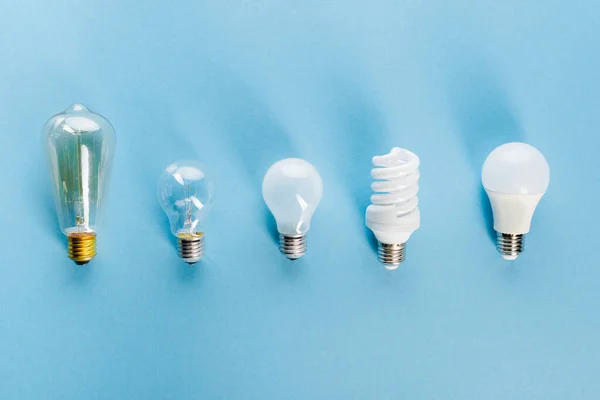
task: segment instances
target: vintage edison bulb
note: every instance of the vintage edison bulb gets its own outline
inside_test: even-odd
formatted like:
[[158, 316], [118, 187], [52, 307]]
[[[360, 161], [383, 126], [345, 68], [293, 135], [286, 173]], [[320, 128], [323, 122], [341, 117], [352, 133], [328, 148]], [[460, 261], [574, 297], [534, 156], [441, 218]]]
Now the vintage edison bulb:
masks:
[[114, 130], [109, 121], [102, 116], [91, 111], [81, 104], [75, 104], [49, 119], [44, 126], [42, 133], [52, 172], [52, 183], [56, 208], [61, 230], [68, 238], [68, 256], [79, 265], [87, 264], [96, 254], [96, 237], [105, 205], [108, 181], [112, 164], [116, 138]]

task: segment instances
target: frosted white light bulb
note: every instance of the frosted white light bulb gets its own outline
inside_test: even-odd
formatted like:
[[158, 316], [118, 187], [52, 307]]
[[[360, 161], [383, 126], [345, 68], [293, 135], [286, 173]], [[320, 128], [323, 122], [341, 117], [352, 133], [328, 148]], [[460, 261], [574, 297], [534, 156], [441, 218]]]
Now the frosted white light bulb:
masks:
[[106, 194], [116, 140], [114, 130], [110, 122], [100, 115], [92, 112], [81, 104], [74, 104], [61, 113], [54, 116], [47, 121], [42, 132], [52, 171], [52, 181], [56, 208], [61, 229], [68, 239], [68, 256], [78, 265], [85, 265], [96, 256], [96, 238], [106, 200]]
[[372, 230], [378, 241], [378, 259], [389, 270], [395, 270], [405, 259], [405, 244], [413, 233], [420, 225], [420, 212], [418, 205], [419, 158], [410, 151], [395, 147], [386, 155], [373, 157], [372, 161], [375, 167], [370, 171], [374, 181], [371, 186], [374, 193], [371, 197], [371, 203], [366, 210], [366, 226]]
[[524, 235], [528, 233], [534, 212], [549, 184], [550, 174], [549, 166], [542, 153], [532, 146], [524, 143], [514, 142], [499, 146], [490, 153], [483, 164], [482, 173], [482, 183], [488, 195], [492, 207], [494, 222], [494, 229], [497, 233], [497, 248], [505, 260], [515, 260], [524, 249]]
[[322, 196], [323, 184], [320, 176], [316, 168], [305, 160], [294, 158], [289, 158], [277, 162], [270, 167], [264, 178], [262, 186], [262, 192], [265, 203], [275, 218], [280, 236], [280, 250], [288, 259], [293, 260], [300, 258], [306, 251], [306, 235], [309, 229], [312, 216], [318, 205]]
[[214, 203], [214, 184], [207, 180], [200, 164], [195, 161], [179, 161], [169, 165], [158, 179], [158, 200], [163, 210], [169, 219], [172, 233], [178, 240], [178, 254], [186, 262], [191, 265], [200, 260], [204, 252], [204, 233], [200, 231], [200, 224], [210, 212]]

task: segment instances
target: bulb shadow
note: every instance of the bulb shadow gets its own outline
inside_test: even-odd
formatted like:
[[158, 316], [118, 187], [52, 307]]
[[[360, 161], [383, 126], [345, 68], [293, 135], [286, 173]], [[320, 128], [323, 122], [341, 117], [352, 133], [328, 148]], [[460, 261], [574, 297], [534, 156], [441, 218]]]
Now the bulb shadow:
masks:
[[[278, 233], [275, 221], [262, 199], [261, 189], [264, 175], [270, 166], [280, 159], [300, 156], [289, 134], [267, 102], [267, 94], [250, 85], [228, 67], [222, 65], [213, 71], [213, 78], [208, 87], [204, 88], [210, 97], [210, 102], [206, 103], [205, 113], [209, 115], [216, 130], [220, 132], [227, 147], [231, 152], [231, 166], [241, 174], [240, 178], [247, 182], [251, 192], [251, 197], [255, 200], [258, 210], [251, 217], [266, 230], [274, 243], [278, 243]], [[238, 197], [224, 194], [224, 198], [233, 199]], [[236, 187], [228, 190], [237, 190]]]
[[214, 78], [210, 83], [215, 86], [206, 89], [212, 94], [210, 103], [206, 112], [211, 114], [211, 118], [215, 121], [216, 126], [222, 133], [234, 155], [241, 165], [239, 170], [246, 174], [259, 196], [263, 177], [269, 166], [280, 159], [296, 155], [296, 150], [289, 135], [285, 129], [264, 100], [265, 94], [257, 91], [227, 67], [223, 67], [214, 72]]
[[277, 224], [275, 219], [269, 210], [265, 205], [263, 209], [264, 221], [266, 227], [272, 242], [278, 246], [279, 244], [279, 233], [277, 228]]
[[[28, 199], [39, 199], [39, 205], [30, 207], [36, 214], [35, 220], [41, 223], [37, 225], [43, 225], [44, 228], [49, 236], [54, 238], [57, 243], [64, 243], [64, 235], [60, 227], [56, 209], [54, 202], [51, 184], [40, 175], [47, 175], [37, 173], [32, 175], [36, 177], [32, 179], [35, 180], [34, 184], [29, 186], [31, 188], [43, 188], [43, 193], [41, 196], [39, 192], [32, 192]], [[48, 165], [46, 168], [50, 168]]]
[[78, 266], [76, 265], [73, 269], [72, 277], [74, 282], [81, 283], [87, 282], [90, 278], [92, 275], [94, 271], [94, 267], [90, 265], [82, 266]]
[[179, 281], [183, 283], [189, 283], [200, 280], [204, 274], [204, 270], [209, 267], [210, 262], [207, 262], [207, 260], [201, 260], [195, 264], [190, 265], [180, 260], [176, 269], [176, 274]]
[[56, 214], [56, 209], [52, 198], [47, 198], [42, 209], [44, 211], [40, 211], [44, 216], [43, 220], [45, 221], [44, 225], [47, 226], [48, 231], [55, 240], [57, 242], [63, 243], [65, 240], [64, 234], [60, 228], [57, 215]]
[[[370, 202], [372, 178], [369, 171], [373, 168], [372, 157], [378, 155], [385, 154], [391, 149], [389, 134], [386, 130], [383, 116], [363, 88], [358, 87], [357, 83], [338, 76], [330, 80], [331, 90], [336, 106], [336, 116], [339, 121], [339, 135], [334, 139], [337, 143], [333, 145], [338, 155], [330, 160], [335, 166], [352, 201], [353, 207], [353, 221], [359, 230], [364, 231], [372, 250], [377, 252], [377, 242], [372, 233], [365, 225], [365, 212]], [[398, 143], [394, 145], [402, 145]]]
[[378, 242], [375, 236], [371, 230], [365, 225], [364, 230], [366, 236], [368, 241], [369, 247], [371, 248], [372, 252], [376, 254], [378, 251]]
[[170, 222], [158, 203], [154, 209], [155, 218], [160, 225], [161, 229], [160, 229], [163, 239], [170, 242], [174, 242], [174, 238], [171, 234], [171, 227]]
[[306, 269], [306, 265], [304, 265], [306, 261], [301, 258], [296, 260], [289, 260], [285, 258], [281, 253], [279, 257], [284, 257], [283, 258], [278, 264], [280, 268], [278, 268], [281, 278], [287, 282], [296, 281], [303, 276], [303, 270]]
[[509, 264], [507, 265], [502, 265], [499, 271], [504, 281], [512, 285], [517, 281], [518, 281], [522, 278], [521, 273], [522, 275], [522, 266], [519, 265], [519, 259], [512, 261], [504, 261], [503, 259], [503, 264]]
[[480, 189], [480, 207], [482, 214], [483, 221], [484, 221], [487, 233], [490, 240], [495, 246], [496, 240], [496, 231], [494, 230], [493, 213], [489, 199], [487, 194], [483, 186]]
[[469, 65], [463, 66], [452, 74], [449, 90], [451, 104], [455, 115], [462, 144], [465, 150], [466, 157], [471, 167], [471, 181], [480, 188], [479, 193], [480, 212], [490, 239], [495, 243], [496, 239], [496, 234], [493, 228], [493, 216], [490, 203], [486, 193], [481, 184], [481, 169], [486, 158], [491, 151], [498, 146], [505, 143], [526, 140], [518, 115], [505, 89], [480, 60], [473, 59]]
[[[130, 174], [131, 176], [121, 178], [118, 183], [128, 182], [128, 187], [120, 190], [134, 190], [143, 193], [143, 197], [154, 201], [144, 203], [143, 207], [137, 207], [135, 211], [143, 213], [139, 218], [156, 221], [156, 225], [160, 227], [163, 239], [173, 242], [169, 220], [158, 203], [156, 192], [158, 178], [167, 166], [178, 160], [204, 160], [201, 156], [202, 149], [198, 145], [195, 135], [190, 135], [189, 131], [181, 122], [185, 115], [181, 115], [181, 111], [177, 104], [166, 102], [157, 102], [153, 96], [132, 111], [133, 115], [122, 116], [121, 131], [127, 132], [127, 136], [122, 139], [115, 156], [115, 166], [120, 168], [122, 174]], [[127, 156], [127, 150], [135, 151], [137, 156], [133, 158]], [[109, 195], [108, 202], [113, 201], [112, 190]], [[128, 145], [135, 147], [123, 151]], [[130, 188], [132, 181], [136, 188]]]
[[72, 260], [68, 259], [65, 251], [63, 257], [66, 259], [62, 262], [66, 271], [65, 270], [69, 284], [80, 287], [90, 285], [94, 278], [96, 268], [96, 264], [102, 264], [102, 260], [95, 259], [91, 260], [88, 264], [84, 265], [79, 265], [75, 264]]
[[51, 167], [49, 162], [45, 159], [47, 158], [40, 147], [37, 160], [40, 160], [38, 165], [30, 164], [28, 174], [31, 184], [26, 186], [26, 201], [31, 203], [34, 198], [36, 204], [29, 204], [27, 209], [32, 210], [34, 219], [37, 223], [35, 228], [45, 229], [48, 236], [54, 238], [57, 243], [64, 243], [64, 235], [60, 227], [60, 223], [57, 216], [57, 212], [54, 200], [54, 195], [51, 180], [53, 175], [50, 172]]

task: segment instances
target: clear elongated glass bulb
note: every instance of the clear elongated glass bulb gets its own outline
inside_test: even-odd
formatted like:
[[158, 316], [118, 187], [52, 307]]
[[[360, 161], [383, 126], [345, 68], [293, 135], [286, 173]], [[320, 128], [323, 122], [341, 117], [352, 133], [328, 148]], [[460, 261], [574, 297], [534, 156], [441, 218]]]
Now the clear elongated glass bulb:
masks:
[[264, 178], [262, 186], [262, 192], [265, 203], [275, 218], [280, 236], [280, 250], [288, 258], [292, 260], [299, 258], [306, 252], [306, 235], [310, 227], [311, 219], [322, 197], [323, 186], [321, 178], [316, 168], [305, 160], [294, 158], [289, 158], [277, 162], [270, 167]]
[[514, 260], [524, 249], [524, 237], [529, 231], [532, 218], [538, 204], [548, 187], [550, 178], [550, 171], [549, 166], [543, 154], [534, 147], [524, 143], [515, 142], [502, 145], [493, 150], [485, 160], [482, 170], [482, 183], [488, 195], [492, 208], [494, 220], [494, 228], [497, 233], [497, 249], [506, 260]]
[[49, 119], [43, 128], [42, 133], [52, 172], [52, 183], [56, 208], [61, 229], [68, 239], [68, 256], [79, 265], [87, 264], [96, 254], [96, 236], [105, 204], [108, 179], [110, 174], [116, 138], [114, 130], [109, 121], [100, 115], [92, 112], [81, 104], [76, 104]]
[[195, 161], [179, 161], [170, 164], [160, 176], [158, 182], [158, 199], [161, 206], [170, 221], [171, 230], [178, 240], [178, 252], [180, 257], [190, 265], [200, 260], [204, 252], [204, 234], [200, 229], [200, 224], [213, 208], [215, 187], [213, 183], [207, 180], [201, 165]]

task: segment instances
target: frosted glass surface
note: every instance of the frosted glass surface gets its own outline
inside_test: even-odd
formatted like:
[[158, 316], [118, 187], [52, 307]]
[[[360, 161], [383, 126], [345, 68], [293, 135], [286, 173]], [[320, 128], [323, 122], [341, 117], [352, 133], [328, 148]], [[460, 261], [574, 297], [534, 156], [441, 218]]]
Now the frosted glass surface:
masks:
[[498, 147], [489, 154], [484, 163], [482, 171], [482, 181], [485, 188], [492, 191], [509, 194], [539, 194], [545, 192], [549, 184], [550, 174], [548, 163], [542, 153], [532, 146], [524, 143], [513, 142], [505, 144]]
[[276, 220], [279, 233], [287, 234], [297, 234], [306, 233], [310, 226], [310, 221], [322, 195], [323, 186], [321, 178], [316, 168], [306, 161], [301, 159], [290, 158], [282, 160], [271, 166], [264, 177], [262, 188], [263, 197], [268, 207]]

